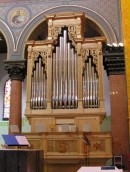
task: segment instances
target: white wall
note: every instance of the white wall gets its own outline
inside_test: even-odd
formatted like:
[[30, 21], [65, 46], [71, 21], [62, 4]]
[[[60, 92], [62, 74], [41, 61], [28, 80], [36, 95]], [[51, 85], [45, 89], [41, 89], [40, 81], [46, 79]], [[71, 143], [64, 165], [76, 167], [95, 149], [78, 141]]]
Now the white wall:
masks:
[[4, 85], [8, 78], [8, 74], [6, 70], [5, 71], [4, 67], [5, 69], [4, 60], [6, 60], [6, 54], [0, 54], [0, 120], [4, 119], [3, 118], [3, 107], [4, 93]]

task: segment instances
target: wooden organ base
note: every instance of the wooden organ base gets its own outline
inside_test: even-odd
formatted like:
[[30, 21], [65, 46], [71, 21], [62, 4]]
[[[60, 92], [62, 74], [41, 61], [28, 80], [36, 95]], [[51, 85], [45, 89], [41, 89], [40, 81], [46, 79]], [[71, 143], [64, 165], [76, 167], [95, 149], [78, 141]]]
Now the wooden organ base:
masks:
[[[40, 149], [44, 150], [44, 172], [58, 172], [56, 171], [65, 172], [75, 172], [82, 166], [105, 166], [108, 159], [112, 158], [111, 147], [111, 137], [110, 133], [106, 132], [53, 132], [40, 132], [38, 133], [24, 133], [31, 145], [32, 150], [33, 149]], [[90, 142], [90, 145], [87, 144], [89, 143], [85, 143], [86, 141], [84, 137], [83, 138], [84, 134]]]
[[76, 110], [75, 109], [71, 110], [61, 109], [63, 110], [51, 110], [51, 113], [49, 110], [43, 113], [43, 111], [37, 110], [26, 111], [27, 117], [31, 126], [31, 133], [24, 133], [28, 140], [30, 144], [32, 149], [39, 149], [44, 151], [44, 162], [45, 172], [75, 172], [82, 166], [105, 166], [108, 160], [112, 158], [112, 145], [111, 136], [110, 132], [100, 132], [100, 126], [105, 114], [103, 109], [97, 109], [95, 114], [95, 109], [86, 111], [82, 109]]

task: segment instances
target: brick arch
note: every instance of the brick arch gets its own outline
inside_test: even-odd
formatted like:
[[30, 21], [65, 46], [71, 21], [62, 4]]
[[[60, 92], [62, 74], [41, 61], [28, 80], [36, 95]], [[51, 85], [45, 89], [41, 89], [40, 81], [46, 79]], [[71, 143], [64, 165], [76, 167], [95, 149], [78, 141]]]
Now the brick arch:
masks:
[[15, 48], [14, 37], [10, 29], [6, 23], [2, 20], [0, 18], [0, 30], [4, 37], [7, 45], [7, 59], [9, 59], [11, 54], [14, 52]]
[[[110, 44], [115, 43], [117, 43], [117, 39], [116, 35], [114, 31], [110, 25], [105, 18], [96, 12], [88, 8], [83, 7], [74, 5], [70, 6], [64, 5], [63, 6], [53, 7], [55, 8], [48, 9], [39, 14], [30, 21], [26, 26], [20, 36], [16, 45], [16, 49], [20, 54], [23, 53], [24, 53], [25, 45], [26, 40], [28, 40], [28, 38], [33, 31], [39, 24], [45, 20], [45, 15], [53, 13], [64, 12], [84, 12], [86, 17], [88, 18], [98, 25], [100, 29], [101, 29], [104, 34], [104, 35], [106, 38], [106, 42]], [[22, 54], [22, 58], [24, 55], [25, 54]], [[22, 50], [21, 48], [22, 46]]]

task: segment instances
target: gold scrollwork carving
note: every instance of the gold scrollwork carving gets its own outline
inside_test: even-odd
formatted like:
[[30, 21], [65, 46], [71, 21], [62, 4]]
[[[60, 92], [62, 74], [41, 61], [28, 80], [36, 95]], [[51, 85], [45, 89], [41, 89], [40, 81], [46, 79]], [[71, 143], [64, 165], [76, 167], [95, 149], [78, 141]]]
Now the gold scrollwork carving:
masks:
[[63, 142], [64, 143], [59, 143], [59, 152], [64, 153], [67, 151], [67, 147], [65, 143]]
[[100, 142], [96, 142], [93, 146], [93, 150], [96, 151], [100, 151], [101, 150], [101, 146]]
[[41, 53], [40, 51], [40, 56], [41, 54], [43, 64], [45, 64], [45, 71], [47, 71], [47, 51], [42, 51]]
[[90, 54], [93, 58], [93, 62], [96, 66], [96, 70], [98, 71], [98, 49], [90, 49]]
[[87, 57], [91, 55], [93, 58], [92, 57], [93, 62], [96, 66], [96, 70], [98, 71], [98, 61], [99, 49], [94, 49], [96, 48], [92, 49], [83, 49], [82, 52], [83, 64], [83, 68], [85, 64], [85, 61], [89, 58]]
[[61, 32], [62, 28], [66, 26], [67, 27], [68, 27], [68, 34], [69, 38], [72, 42], [72, 43], [75, 47], [76, 49], [76, 45], [74, 40], [77, 36], [78, 35], [82, 34], [81, 33], [81, 25], [77, 24], [78, 25], [71, 25], [67, 26], [68, 25], [53, 26], [48, 26], [48, 36], [53, 38], [53, 39], [57, 40], [59, 34], [61, 34]]
[[32, 63], [32, 68], [36, 67], [35, 66], [35, 62], [37, 59], [39, 55], [39, 52], [31, 52], [31, 57], [33, 62]]
[[83, 49], [81, 53], [82, 53], [83, 62], [84, 62], [88, 59], [89, 53], [89, 49]]
[[47, 61], [47, 51], [43, 51], [41, 52], [40, 53], [40, 54], [42, 57], [43, 64], [44, 62], [46, 65]]
[[74, 37], [75, 39], [77, 37], [76, 26], [77, 25], [69, 25], [68, 28], [68, 32], [69, 38], [72, 42], [72, 43], [76, 48], [76, 45], [74, 41]]
[[51, 29], [51, 37], [55, 39], [57, 39], [59, 34], [61, 33], [61, 26], [52, 26]]
[[83, 49], [81, 50], [82, 60], [82, 67], [85, 68], [85, 62], [88, 58], [89, 54], [89, 49]]
[[40, 54], [42, 58], [42, 61], [45, 65], [45, 71], [47, 67], [47, 53], [48, 55], [47, 51], [43, 51], [41, 52], [30, 52], [29, 55], [32, 60], [32, 70], [35, 66], [35, 62], [37, 59]]

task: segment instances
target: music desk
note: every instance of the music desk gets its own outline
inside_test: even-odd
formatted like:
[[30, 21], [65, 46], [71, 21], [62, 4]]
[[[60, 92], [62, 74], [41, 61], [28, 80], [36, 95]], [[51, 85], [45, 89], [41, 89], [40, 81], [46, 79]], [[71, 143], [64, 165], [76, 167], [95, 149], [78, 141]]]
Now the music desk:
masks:
[[104, 166], [103, 168], [101, 167], [82, 167], [76, 172], [123, 172], [123, 170], [122, 169], [118, 169], [116, 166], [115, 169], [114, 169], [110, 167], [106, 167], [106, 170]]
[[4, 150], [0, 150], [0, 172], [43, 172], [43, 152], [42, 150], [26, 149], [6, 149]]

